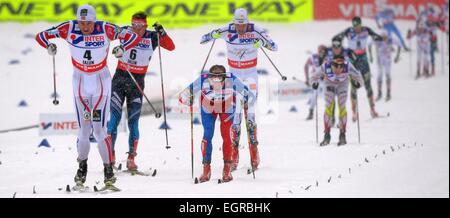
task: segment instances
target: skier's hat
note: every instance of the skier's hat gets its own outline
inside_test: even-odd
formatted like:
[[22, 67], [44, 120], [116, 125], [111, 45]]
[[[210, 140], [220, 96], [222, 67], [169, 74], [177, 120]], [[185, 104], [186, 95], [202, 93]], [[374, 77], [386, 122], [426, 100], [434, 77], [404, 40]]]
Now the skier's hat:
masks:
[[211, 67], [209, 71], [208, 75], [213, 76], [225, 76], [226, 74], [226, 68], [222, 65], [215, 65]]
[[345, 62], [345, 58], [344, 56], [339, 54], [340, 55], [334, 55], [333, 58], [333, 63], [340, 64], [344, 64]]
[[249, 22], [248, 18], [248, 14], [247, 10], [243, 8], [240, 8], [236, 10], [234, 14], [234, 23], [237, 24], [248, 24]]
[[96, 20], [96, 14], [95, 10], [92, 5], [87, 4], [79, 7], [77, 11], [77, 20], [80, 21], [90, 21], [95, 22]]
[[354, 27], [359, 26], [362, 24], [362, 20], [361, 17], [357, 16], [355, 16], [354, 18], [353, 16], [352, 23], [352, 24]]
[[332, 47], [337, 48], [342, 48], [342, 40], [338, 39], [333, 39], [332, 42]]

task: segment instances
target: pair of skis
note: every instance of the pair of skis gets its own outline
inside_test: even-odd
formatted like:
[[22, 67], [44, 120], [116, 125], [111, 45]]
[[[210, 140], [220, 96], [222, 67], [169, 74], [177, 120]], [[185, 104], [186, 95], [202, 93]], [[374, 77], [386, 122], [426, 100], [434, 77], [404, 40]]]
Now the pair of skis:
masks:
[[[94, 194], [95, 193], [110, 193], [119, 192], [122, 190], [118, 188], [111, 183], [108, 183], [104, 186], [100, 188], [99, 188], [96, 186], [93, 187]], [[90, 187], [83, 184], [77, 184], [71, 188], [69, 184], [68, 186], [67, 184], [65, 192], [70, 193], [74, 192], [77, 193], [90, 193]]]
[[115, 166], [114, 169], [117, 172], [122, 172], [131, 174], [133, 176], [137, 175], [140, 176], [150, 176], [155, 177], [157, 173], [157, 169], [153, 169], [153, 171], [151, 167], [149, 170], [149, 172], [145, 172], [137, 170], [122, 170], [122, 164], [118, 164], [120, 165], [116, 168]]

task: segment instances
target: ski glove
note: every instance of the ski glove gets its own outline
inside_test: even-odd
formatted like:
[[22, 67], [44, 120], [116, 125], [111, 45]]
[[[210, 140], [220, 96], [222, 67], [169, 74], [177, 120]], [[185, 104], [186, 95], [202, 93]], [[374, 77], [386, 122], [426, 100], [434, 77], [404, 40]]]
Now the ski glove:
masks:
[[213, 39], [217, 39], [221, 38], [221, 33], [220, 35], [219, 30], [214, 30], [211, 35]]
[[317, 82], [315, 82], [312, 84], [312, 88], [315, 90], [317, 90], [319, 86], [319, 83]]
[[56, 44], [52, 43], [50, 43], [47, 47], [48, 54], [52, 56], [55, 56], [57, 52], [57, 48]]
[[262, 40], [256, 39], [254, 44], [252, 45], [257, 49], [258, 49], [263, 46], [263, 44]]
[[160, 34], [160, 36], [164, 36], [168, 34], [166, 32], [162, 25], [157, 22], [154, 24], [153, 25], [153, 26], [156, 32]]
[[193, 105], [193, 101], [194, 97], [189, 89], [184, 90], [180, 95], [179, 98], [179, 102], [183, 104], [188, 106], [192, 106]]
[[123, 57], [124, 51], [124, 49], [122, 45], [118, 46], [117, 46], [113, 48], [112, 54], [116, 56], [115, 57], [119, 59]]
[[351, 82], [354, 88], [359, 89], [361, 86], [361, 84], [357, 81], [352, 79]]

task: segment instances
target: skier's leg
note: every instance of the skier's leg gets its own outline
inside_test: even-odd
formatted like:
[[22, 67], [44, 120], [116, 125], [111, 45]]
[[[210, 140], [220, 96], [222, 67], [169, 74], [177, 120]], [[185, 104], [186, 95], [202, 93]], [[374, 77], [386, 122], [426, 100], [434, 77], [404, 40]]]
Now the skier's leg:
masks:
[[236, 103], [236, 108], [233, 119], [233, 123], [231, 129], [232, 149], [232, 170], [234, 171], [237, 167], [239, 163], [239, 146], [241, 131], [241, 124], [243, 116], [242, 111], [243, 113], [242, 103], [238, 99]]
[[221, 135], [223, 139], [223, 149], [222, 147], [223, 153], [224, 166], [223, 173], [223, 181], [228, 182], [232, 180], [233, 178], [231, 174], [232, 168], [232, 148], [231, 131], [231, 127], [233, 122], [229, 117], [233, 114], [229, 114], [223, 113], [221, 115], [220, 113], [221, 125]]
[[91, 133], [92, 129], [91, 120], [91, 112], [92, 104], [91, 97], [85, 92], [84, 88], [84, 84], [83, 75], [75, 71], [73, 77], [73, 82], [74, 102], [79, 128], [77, 143], [78, 158], [76, 159], [80, 162], [88, 159], [88, 155], [90, 150], [90, 144], [89, 137]]
[[112, 140], [112, 163], [113, 167], [115, 164], [115, 144], [117, 137], [117, 128], [120, 122], [122, 115], [122, 109], [125, 98], [125, 90], [124, 77], [120, 70], [117, 70], [112, 81], [112, 91], [110, 112], [111, 114], [110, 119], [108, 123], [108, 134]]
[[391, 66], [391, 61], [388, 62], [387, 61], [385, 67], [384, 65], [384, 70], [386, 74], [386, 82], [387, 92], [386, 99], [388, 102], [391, 98], [391, 80], [392, 82], [391, 71], [392, 67]]
[[324, 138], [322, 142], [321, 141], [320, 146], [325, 146], [329, 144], [331, 138], [330, 134], [331, 128], [331, 119], [333, 115], [333, 109], [335, 106], [335, 88], [333, 85], [324, 83], [325, 86], [324, 91], [325, 104], [324, 123], [325, 128], [324, 131]]
[[348, 84], [339, 84], [337, 88], [338, 101], [339, 111], [340, 131], [339, 142], [338, 144], [339, 146], [347, 144], [346, 137], [347, 113], [346, 106], [346, 105], [348, 93]]
[[111, 85], [111, 78], [109, 73], [106, 69], [100, 73], [96, 75], [95, 79], [97, 82], [97, 87], [96, 92], [93, 97], [92, 123], [94, 130], [94, 135], [98, 143], [98, 148], [104, 164], [109, 165], [112, 160], [112, 142], [111, 137], [108, 136], [106, 126], [109, 116], [111, 95], [110, 97]]
[[351, 105], [353, 117], [352, 115], [352, 121], [355, 122], [357, 121], [357, 114], [356, 110], [357, 98], [357, 90], [353, 85], [352, 83], [351, 86], [350, 90], [351, 98]]
[[309, 114], [308, 112], [307, 120], [312, 120], [314, 116], [314, 108], [316, 107], [317, 101], [318, 90], [312, 90], [310, 94], [310, 97], [308, 103], [309, 101]]
[[409, 49], [406, 45], [405, 41], [396, 25], [394, 24], [392, 24], [392, 28], [391, 26], [392, 31], [397, 37], [401, 43], [402, 46], [407, 52]]
[[382, 90], [383, 74], [385, 73], [383, 64], [382, 63], [380, 59], [382, 57], [378, 57], [379, 60], [377, 61], [378, 69], [377, 85], [378, 91], [377, 101], [381, 99], [382, 97]]
[[203, 161], [202, 160], [203, 166], [203, 172], [199, 179], [201, 183], [202, 182], [206, 182], [210, 180], [211, 174], [211, 170], [212, 148], [212, 141], [214, 134], [215, 127], [215, 123], [217, 116], [217, 115], [207, 112], [206, 112], [202, 109], [201, 113], [203, 129], [204, 129], [204, 133], [201, 145], [201, 149], [202, 153]]
[[[138, 167], [135, 163], [135, 157], [137, 154], [137, 150], [139, 139], [140, 134], [139, 133], [139, 121], [141, 112], [142, 104], [143, 97], [141, 93], [135, 86], [131, 78], [128, 77], [127, 83], [128, 83], [130, 88], [127, 92], [127, 102], [128, 122], [129, 132], [130, 130], [129, 139], [129, 148], [127, 162], [127, 170], [137, 170]], [[133, 74], [135, 79], [141, 87], [144, 90], [145, 83], [144, 81], [145, 75], [141, 75]]]
[[420, 78], [421, 74], [422, 73], [420, 73], [422, 69], [421, 70], [421, 66], [422, 64], [420, 63], [424, 62], [423, 59], [424, 57], [423, 53], [424, 53], [422, 48], [421, 47], [419, 43], [417, 46], [417, 68], [416, 79]]

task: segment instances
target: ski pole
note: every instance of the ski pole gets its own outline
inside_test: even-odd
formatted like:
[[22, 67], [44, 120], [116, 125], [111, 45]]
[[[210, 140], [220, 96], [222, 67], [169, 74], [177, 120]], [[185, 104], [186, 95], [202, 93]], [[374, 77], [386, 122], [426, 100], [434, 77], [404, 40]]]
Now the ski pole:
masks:
[[[157, 34], [158, 48], [159, 60], [161, 79], [162, 98], [163, 104], [163, 110], [164, 120], [164, 124], [167, 125], [166, 106], [165, 101], [164, 82], [163, 76], [162, 59], [161, 53], [160, 36], [158, 32]], [[165, 129], [166, 145], [166, 149], [170, 149], [171, 147], [169, 146], [168, 137], [168, 131], [166, 127]]]
[[263, 48], [261, 46], [261, 49], [265, 55], [271, 63], [281, 77], [283, 81], [286, 81], [287, 79], [287, 77], [283, 75], [280, 71], [276, 66], [274, 63]]
[[408, 39], [410, 51], [409, 52], [409, 69], [412, 76], [413, 78], [414, 76], [414, 74], [412, 64], [413, 60], [412, 62], [412, 39], [410, 39], [412, 38]]
[[357, 120], [358, 136], [358, 143], [361, 144], [360, 128], [360, 120], [359, 109], [358, 94], [357, 89], [356, 92], [356, 106]]
[[445, 49], [444, 36], [444, 32], [441, 32], [441, 52], [440, 50], [441, 54], [441, 68], [442, 74], [445, 74]]
[[194, 140], [193, 123], [193, 90], [191, 86], [190, 91], [191, 91], [190, 102], [190, 121], [191, 133], [191, 162], [192, 180], [194, 177]]
[[315, 117], [316, 133], [316, 141], [317, 145], [319, 143], [318, 128], [318, 100], [319, 90], [317, 89], [314, 91], [316, 92], [315, 101], [316, 105], [315, 110], [316, 110], [315, 113]]
[[[126, 64], [125, 65], [127, 70], [126, 71], [131, 78], [134, 83], [138, 89], [141, 94], [143, 95], [147, 102], [148, 103], [155, 114], [156, 119], [161, 117], [161, 113], [157, 112], [157, 111], [146, 95], [143, 90], [134, 77], [130, 72], [129, 70], [129, 66]], [[123, 62], [125, 63], [127, 62]]]
[[55, 57], [53, 54], [52, 58], [53, 66], [53, 78], [54, 94], [53, 92], [54, 98], [53, 103], [54, 105], [58, 105], [59, 104], [59, 100], [57, 100], [56, 82], [56, 72], [55, 61]]

